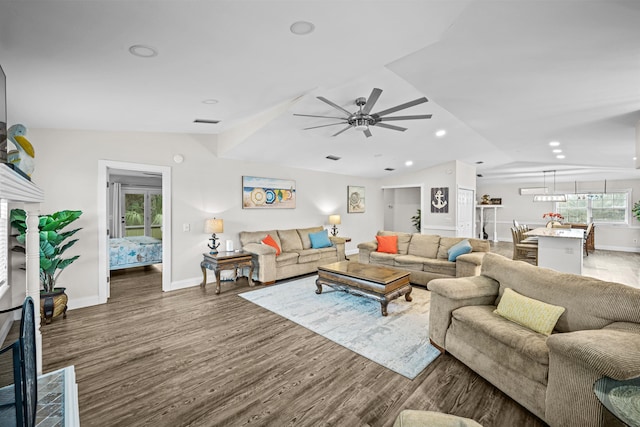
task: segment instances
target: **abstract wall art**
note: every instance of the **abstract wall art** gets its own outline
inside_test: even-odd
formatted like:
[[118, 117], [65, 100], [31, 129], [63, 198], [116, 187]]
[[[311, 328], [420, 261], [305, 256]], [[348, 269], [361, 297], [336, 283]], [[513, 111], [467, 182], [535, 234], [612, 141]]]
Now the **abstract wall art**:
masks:
[[365, 213], [365, 187], [361, 186], [348, 186], [348, 213]]
[[296, 186], [294, 180], [289, 180], [248, 176], [242, 176], [242, 185], [243, 209], [266, 208], [279, 209], [292, 209], [296, 207]]

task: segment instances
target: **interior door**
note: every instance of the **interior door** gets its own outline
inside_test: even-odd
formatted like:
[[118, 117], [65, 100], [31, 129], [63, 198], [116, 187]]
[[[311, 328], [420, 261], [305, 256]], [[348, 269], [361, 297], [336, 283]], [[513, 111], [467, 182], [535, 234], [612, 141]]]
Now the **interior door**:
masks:
[[475, 190], [462, 188], [458, 188], [457, 203], [457, 216], [456, 237], [474, 237], [474, 229], [473, 229], [475, 218]]

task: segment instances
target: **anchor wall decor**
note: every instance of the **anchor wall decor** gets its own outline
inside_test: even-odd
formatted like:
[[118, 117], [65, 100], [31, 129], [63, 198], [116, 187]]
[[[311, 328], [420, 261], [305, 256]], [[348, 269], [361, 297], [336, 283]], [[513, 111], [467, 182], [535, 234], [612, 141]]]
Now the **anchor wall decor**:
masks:
[[448, 212], [449, 187], [439, 187], [437, 188], [431, 188], [431, 213], [448, 213]]

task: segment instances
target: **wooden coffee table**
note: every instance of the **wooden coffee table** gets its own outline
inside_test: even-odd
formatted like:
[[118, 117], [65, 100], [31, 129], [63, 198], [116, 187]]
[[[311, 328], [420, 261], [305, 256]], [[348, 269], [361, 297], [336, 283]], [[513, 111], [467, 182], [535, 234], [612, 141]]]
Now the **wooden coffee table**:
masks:
[[387, 316], [387, 306], [389, 302], [403, 295], [407, 301], [412, 301], [410, 294], [412, 290], [409, 280], [409, 273], [371, 264], [361, 264], [356, 262], [342, 261], [318, 267], [318, 279], [316, 280], [317, 294], [322, 294], [322, 285], [327, 285], [334, 289], [339, 290], [378, 301], [381, 305], [382, 316]]

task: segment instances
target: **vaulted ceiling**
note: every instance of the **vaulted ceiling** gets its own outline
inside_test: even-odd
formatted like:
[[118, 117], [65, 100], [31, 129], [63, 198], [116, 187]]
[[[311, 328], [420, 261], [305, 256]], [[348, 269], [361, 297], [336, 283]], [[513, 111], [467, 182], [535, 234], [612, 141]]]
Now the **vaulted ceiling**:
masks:
[[[423, 168], [457, 159], [476, 165], [483, 179], [539, 180], [543, 170], [558, 170], [558, 180], [639, 178], [634, 161], [637, 124], [640, 120], [640, 7], [637, 0], [392, 1], [268, 1], [153, 1], [147, 0], [1, 1], [0, 6], [0, 63], [7, 75], [9, 124], [20, 122], [31, 127], [193, 133], [222, 157], [377, 178]], [[338, 111], [315, 98], [320, 95], [351, 111], [356, 111], [355, 98], [368, 96], [374, 86], [383, 90], [374, 110], [382, 110], [426, 95], [430, 101], [395, 114], [433, 114], [433, 119], [392, 122], [408, 129], [404, 132], [372, 127], [370, 139], [354, 129], [332, 137], [342, 126], [302, 129], [332, 123], [330, 119], [293, 116], [297, 114], [334, 115]], [[311, 22], [315, 28], [309, 35], [294, 35], [289, 28], [297, 21]], [[130, 47], [135, 45], [151, 46], [158, 54], [147, 59], [130, 54]], [[549, 141], [559, 141], [561, 153], [553, 153]], [[195, 119], [220, 120], [218, 124], [193, 123]], [[443, 138], [434, 134], [441, 128], [447, 132]], [[340, 157], [338, 161], [325, 159], [329, 155]]]

